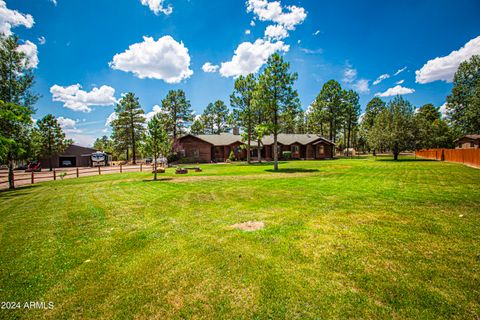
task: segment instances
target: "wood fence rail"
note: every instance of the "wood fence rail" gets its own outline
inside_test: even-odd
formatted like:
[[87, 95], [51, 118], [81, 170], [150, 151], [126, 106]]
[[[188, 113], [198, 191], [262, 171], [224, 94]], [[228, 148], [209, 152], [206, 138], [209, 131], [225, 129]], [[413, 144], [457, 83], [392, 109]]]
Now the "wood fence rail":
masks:
[[416, 156], [422, 158], [430, 159], [434, 160], [451, 162], [462, 163], [466, 165], [472, 166], [480, 168], [480, 149], [429, 149], [427, 150], [422, 150], [416, 151]]
[[[18, 186], [32, 184], [39, 182], [63, 179], [76, 178], [87, 176], [115, 173], [132, 172], [141, 172], [145, 169], [147, 170], [151, 169], [149, 165], [139, 164], [141, 165], [125, 165], [102, 167], [68, 168], [56, 168], [51, 171], [47, 171], [31, 172], [27, 172], [16, 170], [14, 172], [14, 180], [15, 186]], [[0, 189], [8, 188], [8, 171], [3, 168], [0, 172]]]

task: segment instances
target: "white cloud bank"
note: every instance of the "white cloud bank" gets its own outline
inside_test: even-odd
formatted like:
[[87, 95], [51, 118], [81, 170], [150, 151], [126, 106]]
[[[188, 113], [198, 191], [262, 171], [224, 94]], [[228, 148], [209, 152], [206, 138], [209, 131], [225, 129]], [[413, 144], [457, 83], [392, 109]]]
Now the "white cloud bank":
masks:
[[127, 72], [131, 72], [137, 77], [141, 79], [148, 78], [163, 80], [168, 83], [178, 83], [188, 78], [194, 73], [190, 68], [190, 57], [187, 49], [182, 42], [177, 42], [170, 36], [163, 36], [156, 41], [151, 37], [143, 37], [144, 41], [130, 45], [126, 51], [115, 55], [109, 64], [111, 68]]
[[160, 12], [166, 15], [170, 15], [173, 11], [173, 9], [171, 5], [165, 6], [164, 0], [140, 0], [141, 4], [145, 6], [148, 6], [151, 11], [157, 16]]
[[394, 74], [394, 76], [396, 76], [403, 72], [408, 68], [406, 66], [402, 68], [397, 70]]
[[57, 85], [53, 85], [50, 89], [53, 101], [59, 101], [64, 103], [64, 107], [76, 111], [85, 112], [89, 112], [92, 110], [89, 106], [109, 106], [115, 104], [116, 100], [114, 96], [115, 92], [115, 89], [109, 86], [104, 85], [99, 88], [94, 88], [89, 92], [82, 90], [80, 84], [76, 84], [64, 87]]
[[208, 62], [207, 62], [203, 64], [202, 69], [204, 72], [209, 73], [213, 73], [217, 71], [218, 71], [219, 67], [218, 65], [213, 65], [212, 63]]
[[288, 31], [281, 25], [268, 25], [265, 31], [265, 38], [271, 40], [280, 40], [285, 38], [288, 37]]
[[375, 94], [375, 96], [386, 97], [400, 95], [410, 94], [415, 92], [415, 90], [410, 88], [403, 87], [399, 85], [396, 86], [388, 89], [384, 92]]
[[283, 9], [280, 1], [275, 1], [269, 2], [266, 0], [247, 0], [247, 12], [253, 12], [260, 21], [271, 21], [286, 28], [288, 30], [294, 30], [296, 25], [300, 24], [307, 18], [307, 14], [304, 8], [295, 6], [285, 6]]
[[27, 68], [37, 68], [39, 62], [38, 55], [38, 50], [36, 45], [32, 42], [28, 40], [26, 42], [18, 46], [18, 50], [21, 52], [25, 53], [25, 55], [28, 61], [26, 65]]
[[452, 82], [456, 71], [461, 62], [465, 61], [471, 58], [473, 55], [480, 54], [480, 36], [479, 36], [467, 42], [460, 50], [452, 51], [449, 55], [442, 57], [438, 57], [427, 62], [421, 69], [416, 71], [416, 82], [423, 84], [438, 81]]
[[0, 0], [0, 32], [7, 36], [12, 35], [11, 29], [18, 26], [23, 26], [27, 28], [32, 28], [34, 24], [34, 18], [29, 14], [23, 14], [15, 10], [8, 9], [5, 1]]
[[352, 88], [360, 93], [367, 93], [370, 91], [369, 84], [369, 80], [363, 79], [361, 79], [357, 80], [357, 69], [353, 68], [348, 62], [346, 67], [343, 72], [343, 77], [342, 81], [349, 85]]
[[260, 39], [257, 39], [254, 43], [248, 42], [244, 42], [239, 45], [235, 51], [234, 55], [230, 61], [221, 63], [220, 74], [224, 77], [236, 77], [241, 75], [245, 76], [251, 73], [256, 73], [272, 54], [278, 51], [288, 52], [290, 47], [282, 42], [283, 41], [272, 42]]

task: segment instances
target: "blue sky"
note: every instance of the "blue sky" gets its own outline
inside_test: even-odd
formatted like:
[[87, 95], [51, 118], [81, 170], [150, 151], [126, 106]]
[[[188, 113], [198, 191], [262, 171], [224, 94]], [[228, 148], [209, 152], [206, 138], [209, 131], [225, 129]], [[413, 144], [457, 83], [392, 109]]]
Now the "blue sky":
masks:
[[[360, 94], [362, 107], [378, 93], [386, 100], [398, 92], [417, 106], [427, 103], [442, 106], [452, 87], [451, 80], [455, 67], [466, 58], [480, 53], [480, 1], [388, 1], [250, 0], [246, 1], [178, 0], [125, 0], [119, 1], [59, 0], [0, 1], [0, 31], [16, 33], [25, 43], [25, 49], [32, 57], [37, 56], [35, 91], [41, 94], [35, 118], [51, 113], [61, 118], [66, 131], [77, 143], [87, 145], [97, 137], [109, 132], [105, 124], [107, 117], [113, 112], [115, 99], [119, 99], [122, 93], [132, 91], [138, 96], [146, 113], [151, 112], [170, 89], [184, 89], [198, 115], [209, 102], [219, 99], [228, 102], [235, 75], [257, 70], [272, 51], [279, 50], [291, 64], [291, 69], [300, 75], [296, 86], [305, 110], [327, 80], [335, 79], [347, 88], [355, 88]], [[373, 84], [383, 74], [384, 81]]]

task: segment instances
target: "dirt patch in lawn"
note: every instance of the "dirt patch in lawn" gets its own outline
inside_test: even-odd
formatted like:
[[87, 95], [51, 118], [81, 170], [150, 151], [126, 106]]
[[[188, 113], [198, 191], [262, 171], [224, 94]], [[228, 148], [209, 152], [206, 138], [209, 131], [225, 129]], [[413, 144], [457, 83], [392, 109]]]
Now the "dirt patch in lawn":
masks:
[[260, 221], [246, 221], [248, 222], [238, 223], [230, 226], [233, 227], [231, 228], [238, 229], [244, 231], [254, 231], [258, 230], [263, 229], [265, 225], [264, 222]]

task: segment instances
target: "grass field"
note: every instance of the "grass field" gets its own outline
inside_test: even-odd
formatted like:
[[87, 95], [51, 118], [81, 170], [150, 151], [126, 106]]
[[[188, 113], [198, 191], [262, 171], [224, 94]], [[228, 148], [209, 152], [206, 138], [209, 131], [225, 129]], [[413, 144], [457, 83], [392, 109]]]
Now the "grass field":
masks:
[[[280, 163], [281, 172], [271, 172], [272, 165], [203, 165], [204, 172], [175, 176], [172, 168], [157, 182], [151, 181], [152, 175], [147, 173], [116, 174], [42, 183], [34, 186], [0, 193], [0, 301], [52, 301], [55, 308], [47, 310], [0, 310], [1, 318], [60, 318], [64, 319], [107, 318], [130, 319], [134, 318], [299, 319], [347, 318], [476, 319], [480, 316], [480, 170], [455, 164], [409, 159], [398, 161], [363, 159]], [[249, 232], [233, 229], [231, 225], [247, 221], [263, 221], [265, 229]]]

